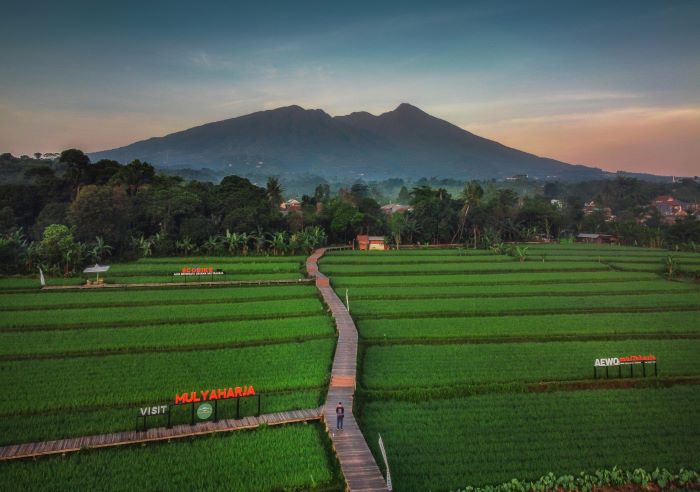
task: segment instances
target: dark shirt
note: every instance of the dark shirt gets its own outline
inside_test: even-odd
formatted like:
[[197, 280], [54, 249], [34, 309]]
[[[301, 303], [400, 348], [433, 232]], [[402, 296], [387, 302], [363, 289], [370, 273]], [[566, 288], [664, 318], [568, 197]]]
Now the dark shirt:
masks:
[[339, 416], [344, 416], [344, 407], [341, 405], [340, 405], [336, 407], [336, 414]]

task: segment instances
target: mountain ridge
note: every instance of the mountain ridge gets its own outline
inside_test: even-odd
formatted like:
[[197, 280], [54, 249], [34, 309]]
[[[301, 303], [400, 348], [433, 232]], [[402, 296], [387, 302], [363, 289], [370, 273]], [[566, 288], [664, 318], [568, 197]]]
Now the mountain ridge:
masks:
[[376, 115], [363, 111], [333, 117], [321, 109], [305, 109], [296, 104], [208, 123], [162, 136], [138, 141], [129, 145], [89, 154], [94, 159], [107, 158], [125, 162], [135, 159], [145, 160], [162, 169], [185, 168], [208, 168], [223, 174], [248, 174], [289, 175], [312, 174], [329, 177], [382, 179], [388, 177], [414, 177], [433, 176], [445, 178], [476, 179], [502, 178], [516, 174], [525, 174], [539, 178], [557, 178], [566, 180], [593, 179], [609, 174], [598, 168], [566, 163], [518, 150], [469, 132], [447, 121], [435, 117], [408, 103], [402, 103], [393, 110]]

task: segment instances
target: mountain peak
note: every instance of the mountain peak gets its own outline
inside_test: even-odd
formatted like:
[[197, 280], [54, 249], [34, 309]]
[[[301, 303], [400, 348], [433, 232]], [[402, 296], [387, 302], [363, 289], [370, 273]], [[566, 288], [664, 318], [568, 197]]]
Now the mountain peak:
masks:
[[399, 104], [395, 110], [392, 112], [401, 113], [414, 113], [426, 114], [422, 110], [417, 107], [405, 102], [400, 104]]
[[415, 178], [428, 175], [477, 179], [505, 177], [515, 174], [526, 174], [543, 178], [557, 176], [563, 178], [600, 176], [600, 170], [573, 166], [512, 149], [470, 133], [444, 120], [435, 117], [408, 103], [401, 103], [393, 110], [377, 116], [364, 112], [332, 117], [320, 109], [308, 109], [295, 105], [272, 109], [204, 125], [164, 136], [135, 143], [125, 147], [90, 154], [93, 160], [107, 158], [127, 162], [137, 158], [150, 162], [159, 168], [198, 168], [206, 166], [225, 174], [256, 175], [286, 175], [307, 173], [331, 177], [342, 177], [363, 175], [375, 179], [397, 176]]

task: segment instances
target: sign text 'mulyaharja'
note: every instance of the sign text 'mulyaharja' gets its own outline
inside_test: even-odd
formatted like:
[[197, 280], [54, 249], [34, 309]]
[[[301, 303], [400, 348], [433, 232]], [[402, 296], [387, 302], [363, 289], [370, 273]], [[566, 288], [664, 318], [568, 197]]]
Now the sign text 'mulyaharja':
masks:
[[233, 388], [217, 389], [197, 391], [193, 391], [175, 395], [175, 405], [190, 403], [234, 398], [252, 396], [256, 394], [252, 385], [248, 386], [238, 387]]

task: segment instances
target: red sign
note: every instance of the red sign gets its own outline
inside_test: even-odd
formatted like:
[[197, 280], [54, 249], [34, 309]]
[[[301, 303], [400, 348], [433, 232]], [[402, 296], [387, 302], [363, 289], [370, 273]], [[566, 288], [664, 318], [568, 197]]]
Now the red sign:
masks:
[[651, 363], [656, 363], [656, 357], [652, 355], [645, 356], [641, 355], [631, 355], [633, 356], [621, 357], [612, 357], [608, 358], [596, 359], [594, 365], [597, 367], [616, 366], [630, 364], [639, 364], [648, 362]]
[[182, 267], [180, 272], [174, 273], [174, 276], [182, 276], [205, 275], [222, 275], [225, 273], [220, 269], [214, 270], [212, 266], [206, 267], [189, 267], [185, 266], [187, 267]]
[[199, 402], [234, 398], [251, 396], [255, 395], [255, 391], [252, 385], [248, 386], [222, 389], [217, 389], [198, 391], [200, 392], [195, 391], [175, 395], [175, 405]]

